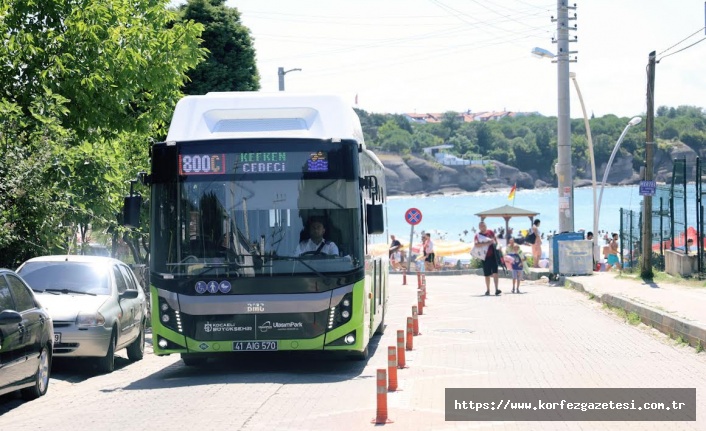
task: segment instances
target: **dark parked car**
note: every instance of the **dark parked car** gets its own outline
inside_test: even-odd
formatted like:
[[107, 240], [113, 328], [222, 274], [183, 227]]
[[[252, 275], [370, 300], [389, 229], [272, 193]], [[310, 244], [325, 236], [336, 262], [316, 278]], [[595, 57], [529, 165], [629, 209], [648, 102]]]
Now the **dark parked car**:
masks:
[[0, 269], [0, 395], [20, 389], [23, 399], [29, 400], [37, 398], [45, 394], [48, 389], [52, 355], [53, 333], [53, 324], [48, 312], [42, 307], [27, 284], [14, 272], [5, 269]]

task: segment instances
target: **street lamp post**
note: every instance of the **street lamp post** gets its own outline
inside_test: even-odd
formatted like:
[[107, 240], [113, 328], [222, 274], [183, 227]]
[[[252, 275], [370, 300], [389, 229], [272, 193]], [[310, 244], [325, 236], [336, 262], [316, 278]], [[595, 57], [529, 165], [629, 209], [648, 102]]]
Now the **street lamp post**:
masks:
[[[607, 165], [605, 169], [602, 182], [598, 201], [598, 205], [595, 217], [596, 218], [595, 225], [597, 225], [600, 214], [600, 210], [602, 199], [603, 191], [611, 167], [614, 159], [622, 142], [630, 127], [637, 125], [641, 122], [641, 117], [633, 117], [629, 122], [621, 134], [612, 152]], [[597, 232], [594, 232], [594, 237], [597, 236]]]
[[592, 182], [593, 194], [593, 252], [594, 260], [598, 262], [599, 255], [598, 242], [598, 226], [597, 205], [597, 191], [595, 161], [592, 137], [589, 121], [578, 83], [576, 79], [576, 74], [571, 71], [570, 76], [574, 84], [581, 106], [583, 114], [586, 131], [591, 163]]
[[279, 67], [278, 69], [279, 87], [279, 91], [284, 91], [284, 78], [285, 74], [286, 74], [293, 71], [300, 71], [303, 69], [297, 68], [296, 68], [285, 71], [283, 67]]

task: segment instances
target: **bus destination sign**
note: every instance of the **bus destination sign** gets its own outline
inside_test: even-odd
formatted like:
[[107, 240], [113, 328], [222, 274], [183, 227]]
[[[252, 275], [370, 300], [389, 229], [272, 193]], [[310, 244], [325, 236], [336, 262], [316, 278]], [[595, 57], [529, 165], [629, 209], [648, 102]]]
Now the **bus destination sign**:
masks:
[[305, 172], [329, 172], [329, 164], [327, 154], [321, 150], [317, 152], [253, 152], [218, 154], [183, 154], [179, 156], [179, 175], [236, 174], [298, 173]]

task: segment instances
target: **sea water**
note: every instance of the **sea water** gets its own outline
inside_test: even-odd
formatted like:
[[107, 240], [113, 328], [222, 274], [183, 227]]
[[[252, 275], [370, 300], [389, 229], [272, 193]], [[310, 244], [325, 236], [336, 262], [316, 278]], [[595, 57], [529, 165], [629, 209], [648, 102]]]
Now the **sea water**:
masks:
[[[430, 232], [433, 238], [455, 241], [461, 240], [468, 242], [473, 240], [473, 228], [477, 229], [480, 218], [476, 213], [508, 205], [539, 213], [535, 218], [541, 220], [540, 231], [546, 234], [559, 229], [558, 218], [558, 193], [556, 188], [529, 190], [517, 190], [514, 201], [508, 199], [509, 190], [493, 192], [478, 192], [450, 195], [392, 197], [388, 199], [388, 220], [389, 232], [398, 236], [400, 240], [408, 241], [411, 229], [404, 216], [408, 209], [417, 208], [422, 214], [422, 222], [414, 227], [414, 235], [417, 239], [421, 231]], [[636, 211], [641, 211], [642, 196], [639, 195], [639, 185], [625, 186], [605, 187], [602, 195], [598, 231], [619, 232], [620, 226], [620, 208]], [[574, 231], [583, 230], [587, 232], [593, 230], [593, 187], [574, 188]], [[523, 229], [529, 229], [531, 223], [529, 217], [513, 217], [508, 223], [515, 233]], [[490, 217], [485, 219], [488, 228], [493, 229], [505, 228], [505, 220], [500, 217]], [[600, 185], [596, 191], [596, 201], [600, 193]]]

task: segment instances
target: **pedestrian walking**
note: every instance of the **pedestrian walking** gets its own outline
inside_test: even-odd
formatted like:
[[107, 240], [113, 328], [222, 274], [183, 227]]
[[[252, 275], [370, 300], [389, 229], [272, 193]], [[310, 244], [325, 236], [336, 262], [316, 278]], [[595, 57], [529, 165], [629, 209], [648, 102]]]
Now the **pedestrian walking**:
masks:
[[401, 253], [401, 249], [402, 245], [400, 241], [396, 239], [395, 235], [390, 235], [391, 243], [389, 249], [389, 258], [393, 269], [397, 270], [401, 270], [403, 262], [403, 254]]
[[520, 246], [516, 244], [513, 238], [509, 238], [505, 254], [506, 258], [506, 263], [511, 266], [512, 276], [512, 293], [521, 293], [520, 288], [520, 284], [523, 279], [524, 265], [524, 260], [526, 259], [520, 248]]
[[493, 277], [496, 296], [500, 295], [501, 291], [498, 287], [498, 259], [496, 253], [497, 240], [493, 231], [487, 229], [485, 222], [481, 221], [479, 225], [478, 233], [474, 236], [474, 247], [485, 247], [487, 249], [483, 263], [483, 272], [485, 277], [486, 291], [485, 295], [490, 296], [490, 278]]
[[435, 267], [435, 258], [434, 245], [431, 239], [431, 233], [426, 233], [425, 241], [423, 247], [424, 247], [425, 261], [425, 265], [428, 271], [434, 271]]
[[542, 241], [542, 237], [539, 229], [541, 221], [538, 219], [534, 221], [531, 229], [533, 234], [534, 233], [536, 237], [535, 241], [532, 245], [532, 249], [533, 265], [534, 268], [538, 268], [540, 267], [539, 263], [541, 258], [542, 252], [541, 247]]

